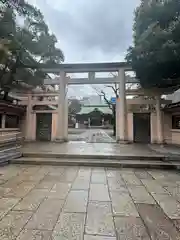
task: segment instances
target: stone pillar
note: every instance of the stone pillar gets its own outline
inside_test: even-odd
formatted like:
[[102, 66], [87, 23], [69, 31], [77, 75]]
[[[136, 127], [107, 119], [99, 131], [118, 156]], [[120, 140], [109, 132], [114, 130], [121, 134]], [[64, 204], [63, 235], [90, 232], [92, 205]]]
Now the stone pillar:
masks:
[[65, 106], [64, 115], [64, 141], [68, 141], [68, 102], [67, 95], [66, 93], [65, 99], [65, 103], [64, 108]]
[[157, 141], [159, 144], [163, 144], [164, 140], [163, 133], [163, 124], [162, 119], [161, 104], [161, 98], [160, 96], [156, 96], [156, 110], [157, 126]]
[[90, 129], [91, 125], [91, 118], [88, 118], [88, 126]]
[[65, 109], [66, 89], [66, 74], [63, 70], [61, 73], [60, 71], [60, 79], [59, 88], [58, 105], [58, 114], [57, 129], [56, 140], [59, 142], [64, 142], [65, 140], [65, 133], [66, 129], [64, 129], [68, 126], [65, 126]]
[[1, 128], [4, 129], [5, 129], [6, 117], [6, 115], [4, 114], [2, 115], [1, 124]]
[[88, 78], [91, 82], [91, 80], [95, 80], [95, 72], [88, 72]]
[[116, 141], [118, 142], [120, 139], [120, 113], [119, 115], [120, 109], [120, 100], [119, 97], [116, 101]]
[[28, 101], [26, 111], [26, 134], [25, 139], [29, 141], [33, 140], [32, 139], [32, 132], [34, 132], [34, 129], [31, 128], [35, 125], [32, 124], [32, 107], [33, 109], [32, 100], [32, 94], [30, 93], [27, 94], [28, 98]]
[[120, 94], [119, 111], [119, 141], [122, 142], [126, 142], [127, 140], [127, 117], [126, 94], [126, 88], [125, 77], [125, 73], [124, 69], [120, 69], [119, 72], [119, 76], [120, 86], [119, 84], [120, 90], [119, 88]]

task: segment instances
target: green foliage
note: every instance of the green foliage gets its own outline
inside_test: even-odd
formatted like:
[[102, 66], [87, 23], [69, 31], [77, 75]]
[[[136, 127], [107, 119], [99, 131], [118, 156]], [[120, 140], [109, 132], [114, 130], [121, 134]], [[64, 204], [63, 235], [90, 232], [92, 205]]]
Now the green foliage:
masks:
[[0, 87], [1, 91], [7, 92], [13, 87], [18, 87], [22, 81], [23, 82], [33, 86], [41, 85], [46, 75], [39, 70], [38, 69], [34, 70], [28, 69], [23, 68], [24, 65], [29, 65], [38, 66], [39, 63], [43, 63], [50, 64], [60, 63], [64, 60], [64, 56], [61, 50], [56, 47], [57, 40], [54, 34], [50, 34], [48, 27], [45, 22], [42, 13], [35, 7], [29, 4], [23, 0], [0, 0], [0, 62], [1, 66], [0, 71]]
[[69, 113], [70, 115], [74, 115], [78, 113], [79, 111], [80, 113], [81, 108], [81, 104], [79, 100], [77, 99], [71, 99], [71, 101], [69, 105]]
[[141, 4], [136, 10], [135, 14], [134, 31], [134, 46], [128, 49], [127, 59], [131, 64], [136, 73], [137, 76], [140, 80], [141, 85], [146, 88], [153, 87], [164, 88], [178, 86], [180, 85], [180, 16], [180, 0], [157, 0], [149, 1], [141, 0]]

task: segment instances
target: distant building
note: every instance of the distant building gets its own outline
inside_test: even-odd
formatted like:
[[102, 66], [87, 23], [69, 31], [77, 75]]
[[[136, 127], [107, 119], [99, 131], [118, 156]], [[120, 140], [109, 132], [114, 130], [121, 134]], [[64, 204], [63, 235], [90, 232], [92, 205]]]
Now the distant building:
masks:
[[78, 123], [79, 123], [81, 127], [94, 127], [98, 126], [107, 127], [111, 125], [112, 123], [112, 111], [102, 98], [101, 96], [93, 95], [92, 96], [86, 97], [84, 97], [81, 101], [82, 106], [80, 112], [76, 114], [76, 119]]
[[2, 132], [17, 131], [19, 127], [20, 128], [22, 127], [21, 124], [21, 116], [24, 115], [24, 114], [26, 110], [27, 109], [22, 106], [20, 106], [19, 107], [17, 98], [15, 98], [8, 96], [6, 100], [7, 101], [3, 100], [2, 95], [0, 95], [0, 132]]

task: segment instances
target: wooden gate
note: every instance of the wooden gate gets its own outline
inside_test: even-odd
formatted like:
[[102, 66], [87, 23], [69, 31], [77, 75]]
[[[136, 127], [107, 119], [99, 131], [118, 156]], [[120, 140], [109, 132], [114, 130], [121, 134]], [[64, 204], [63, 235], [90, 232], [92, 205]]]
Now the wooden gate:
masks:
[[51, 141], [51, 134], [52, 118], [52, 114], [50, 113], [37, 113], [36, 116], [36, 140], [43, 141]]
[[134, 142], [141, 143], [150, 143], [151, 141], [151, 137], [150, 120], [150, 113], [134, 113], [133, 115], [133, 119], [134, 137]]

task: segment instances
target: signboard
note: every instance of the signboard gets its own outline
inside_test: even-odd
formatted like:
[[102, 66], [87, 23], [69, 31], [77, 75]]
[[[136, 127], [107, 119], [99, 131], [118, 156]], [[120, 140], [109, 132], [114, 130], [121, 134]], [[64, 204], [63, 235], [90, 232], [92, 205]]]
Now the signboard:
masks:
[[112, 104], [116, 104], [116, 97], [111, 97], [111, 102]]

